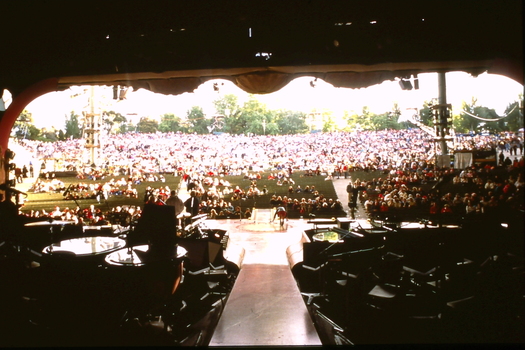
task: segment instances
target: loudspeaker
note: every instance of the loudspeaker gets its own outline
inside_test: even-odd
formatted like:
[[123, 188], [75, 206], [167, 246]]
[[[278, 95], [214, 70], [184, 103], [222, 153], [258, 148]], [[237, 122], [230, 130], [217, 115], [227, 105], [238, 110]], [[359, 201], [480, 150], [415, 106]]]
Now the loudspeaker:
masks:
[[222, 245], [220, 243], [212, 242], [207, 239], [180, 239], [177, 244], [187, 250], [187, 257], [189, 261], [189, 265], [187, 267], [191, 270], [196, 270], [209, 267], [209, 263], [216, 265], [224, 262]]
[[413, 87], [411, 82], [408, 80], [403, 80], [403, 79], [399, 81], [400, 86], [402, 90], [412, 90]]

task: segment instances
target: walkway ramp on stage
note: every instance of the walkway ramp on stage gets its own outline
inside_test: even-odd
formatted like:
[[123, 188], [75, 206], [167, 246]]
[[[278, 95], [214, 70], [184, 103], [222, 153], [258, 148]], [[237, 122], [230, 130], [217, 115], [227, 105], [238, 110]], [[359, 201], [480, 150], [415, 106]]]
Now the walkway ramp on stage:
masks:
[[317, 346], [322, 345], [288, 265], [277, 265], [249, 264], [243, 265], [209, 345], [210, 346]]
[[231, 221], [229, 232], [231, 243], [242, 247], [245, 252], [242, 267], [227, 301], [222, 315], [215, 330], [209, 346], [305, 346], [322, 346], [321, 342], [301, 295], [288, 263], [286, 249], [291, 245], [299, 244], [304, 238], [304, 229], [310, 226], [302, 220], [291, 220], [282, 227], [277, 223], [269, 223], [272, 213], [270, 209], [258, 209], [253, 220]]

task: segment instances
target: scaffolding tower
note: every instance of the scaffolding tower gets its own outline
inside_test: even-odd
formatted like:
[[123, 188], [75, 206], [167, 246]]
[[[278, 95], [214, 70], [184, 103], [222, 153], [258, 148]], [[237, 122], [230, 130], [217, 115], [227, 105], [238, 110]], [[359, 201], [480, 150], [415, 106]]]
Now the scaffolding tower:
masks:
[[85, 157], [86, 163], [93, 164], [97, 165], [98, 161], [99, 150], [101, 146], [100, 137], [101, 127], [102, 123], [100, 114], [90, 114], [85, 114], [83, 129], [83, 135], [85, 151]]

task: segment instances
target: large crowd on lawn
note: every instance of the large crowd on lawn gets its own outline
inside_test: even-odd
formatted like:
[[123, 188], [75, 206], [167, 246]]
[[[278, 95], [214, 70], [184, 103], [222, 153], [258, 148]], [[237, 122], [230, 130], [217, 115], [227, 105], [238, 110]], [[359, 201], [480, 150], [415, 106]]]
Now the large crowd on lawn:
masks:
[[[125, 175], [141, 177], [145, 174], [162, 173], [192, 173], [216, 175], [241, 175], [249, 171], [257, 172], [266, 169], [288, 169], [332, 173], [339, 168], [370, 170], [381, 170], [404, 169], [416, 167], [431, 168], [434, 158], [434, 145], [432, 137], [419, 129], [321, 133], [278, 136], [267, 135], [263, 136], [229, 135], [204, 135], [173, 133], [157, 133], [151, 134], [129, 133], [109, 136], [99, 150], [98, 158], [105, 160], [98, 166], [111, 175]], [[20, 140], [20, 144], [26, 148], [39, 159], [52, 159], [56, 162], [53, 171], [62, 171], [74, 169], [87, 176], [94, 171], [89, 164], [83, 163], [85, 149], [83, 139], [72, 139], [67, 141], [47, 142]], [[453, 148], [460, 150], [505, 150], [523, 155], [523, 139], [513, 135], [473, 135], [457, 135]], [[48, 172], [52, 169], [44, 168], [42, 172]]]
[[[293, 179], [298, 172], [306, 176], [325, 176], [327, 180], [350, 177], [356, 170], [381, 172], [385, 176], [371, 181], [352, 180], [354, 186], [360, 189], [360, 200], [370, 214], [412, 208], [431, 213], [450, 210], [459, 213], [479, 213], [490, 211], [492, 207], [523, 207], [516, 202], [523, 197], [523, 139], [514, 134], [490, 135], [457, 135], [454, 144], [455, 150], [492, 150], [499, 155], [497, 166], [475, 165], [462, 171], [435, 167], [435, 148], [432, 136], [419, 129], [320, 133], [281, 136], [213, 135], [204, 135], [173, 133], [159, 133], [151, 134], [129, 133], [108, 136], [97, 157], [105, 161], [95, 167], [81, 162], [83, 158], [83, 140], [75, 139], [50, 143], [24, 140], [18, 142], [46, 164], [45, 159], [54, 159], [54, 170], [76, 170], [80, 178], [99, 182], [83, 187], [90, 196], [126, 195], [138, 197], [133, 185], [149, 180], [159, 193], [170, 193], [162, 185], [164, 173], [183, 177], [189, 190], [196, 190], [203, 203], [202, 211], [215, 218], [222, 213], [237, 213], [232, 203], [239, 199], [257, 197], [268, 193], [256, 185], [263, 171], [271, 171], [270, 178], [283, 188], [282, 202], [287, 193], [312, 189], [298, 189]], [[289, 209], [309, 213], [316, 208], [338, 208], [342, 206], [338, 198], [325, 198], [318, 193], [297, 201], [283, 201]], [[462, 190], [447, 194], [424, 191], [422, 185], [438, 182], [449, 177], [452, 183], [469, 189], [468, 193]], [[233, 188], [224, 182], [223, 175], [241, 176], [253, 184], [246, 189]], [[63, 191], [63, 187], [53, 184], [54, 177], [47, 175], [46, 180], [40, 179], [35, 187], [40, 191], [51, 190]], [[122, 177], [122, 181], [103, 181], [107, 175]], [[44, 174], [51, 173], [48, 165], [40, 169]], [[80, 191], [70, 188], [68, 192], [71, 196]]]
[[[99, 151], [98, 157], [105, 161], [99, 166], [114, 175], [125, 173], [132, 176], [148, 173], [172, 173], [176, 172], [224, 175], [240, 175], [249, 169], [256, 172], [265, 169], [296, 169], [312, 171], [331, 172], [337, 167], [346, 167], [350, 169], [388, 169], [398, 167], [409, 161], [428, 161], [432, 159], [432, 141], [426, 134], [417, 129], [396, 131], [365, 131], [357, 133], [321, 133], [301, 135], [273, 136], [216, 135], [200, 135], [173, 133], [141, 134], [132, 133], [113, 135], [109, 138]], [[56, 159], [55, 171], [73, 169], [91, 172], [91, 169], [83, 169], [84, 165], [80, 162], [84, 157], [83, 140], [75, 139], [51, 143], [24, 140], [20, 142], [40, 159]]]

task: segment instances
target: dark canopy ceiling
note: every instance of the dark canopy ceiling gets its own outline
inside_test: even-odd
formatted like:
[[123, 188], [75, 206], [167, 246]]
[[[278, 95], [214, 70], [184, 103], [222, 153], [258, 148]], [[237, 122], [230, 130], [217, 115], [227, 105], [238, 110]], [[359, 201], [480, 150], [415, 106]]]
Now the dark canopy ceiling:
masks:
[[522, 82], [522, 0], [400, 1], [355, 0], [343, 1], [316, 0], [288, 1], [222, 1], [43, 1], [5, 0], [0, 3], [0, 89], [7, 88], [15, 95], [31, 84], [47, 78], [58, 78], [62, 86], [84, 84], [130, 85], [168, 93], [179, 93], [207, 79], [221, 77], [232, 79], [248, 91], [265, 93], [277, 89], [297, 75], [312, 75], [326, 78], [337, 86], [362, 87], [411, 73], [447, 70], [462, 70], [477, 74], [492, 68]]

